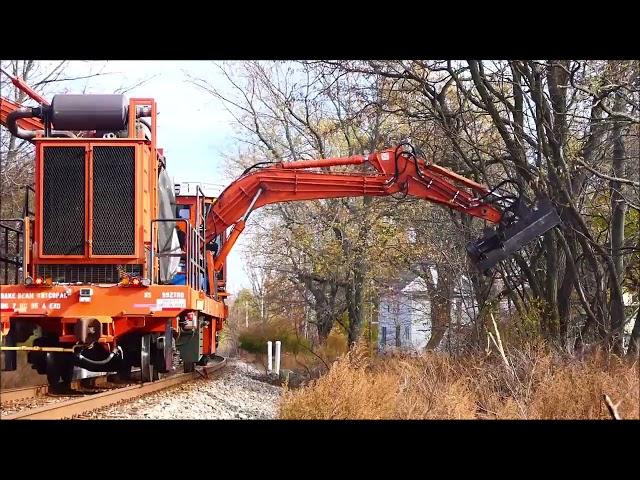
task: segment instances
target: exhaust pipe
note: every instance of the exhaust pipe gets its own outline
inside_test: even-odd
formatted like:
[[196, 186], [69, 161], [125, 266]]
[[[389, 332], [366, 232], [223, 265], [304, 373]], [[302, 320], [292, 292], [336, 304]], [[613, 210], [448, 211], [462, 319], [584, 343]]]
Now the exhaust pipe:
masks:
[[[33, 108], [21, 108], [12, 112], [7, 115], [7, 127], [12, 134], [16, 137], [24, 140], [31, 141], [39, 134], [44, 134], [44, 130], [38, 130], [34, 131], [23, 129], [17, 124], [18, 120], [24, 118], [41, 118], [42, 114], [42, 107], [35, 107]], [[52, 130], [50, 134], [51, 137], [63, 137], [74, 138], [77, 136], [71, 132], [56, 130]]]

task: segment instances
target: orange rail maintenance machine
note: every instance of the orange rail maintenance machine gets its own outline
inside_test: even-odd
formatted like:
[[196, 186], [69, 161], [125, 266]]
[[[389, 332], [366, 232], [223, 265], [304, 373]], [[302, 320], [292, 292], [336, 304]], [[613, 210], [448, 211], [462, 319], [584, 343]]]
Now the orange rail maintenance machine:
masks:
[[[187, 371], [207, 362], [217, 349], [218, 336], [228, 315], [225, 261], [252, 211], [270, 203], [340, 197], [410, 195], [481, 219], [496, 226], [486, 229], [483, 236], [466, 247], [472, 261], [483, 273], [561, 222], [550, 200], [542, 198], [532, 207], [522, 194], [499, 193], [499, 185], [491, 189], [428, 161], [409, 144], [365, 155], [289, 162], [261, 162], [249, 168], [215, 199], [204, 195], [199, 187], [186, 194], [175, 189], [167, 174], [165, 157], [156, 144], [156, 104], [153, 99], [137, 98], [127, 101], [123, 95], [56, 95], [50, 104], [17, 78], [11, 81], [40, 105], [30, 109], [0, 97], [0, 123], [17, 137], [34, 143], [35, 164], [34, 195], [33, 212], [26, 201], [23, 218], [0, 220], [1, 312], [3, 370], [16, 370], [17, 351], [28, 351], [28, 362], [54, 386], [68, 386], [76, 367], [97, 372], [118, 372], [126, 378], [138, 366], [145, 382], [171, 370], [177, 353]], [[356, 172], [332, 172], [329, 167], [360, 165]], [[32, 346], [19, 345], [36, 333]]]
[[[156, 102], [152, 99], [126, 99], [121, 95], [56, 95], [49, 106], [40, 97], [41, 107], [25, 108], [1, 98], [2, 123], [16, 136], [33, 142], [35, 151], [34, 216], [24, 213], [24, 218], [2, 220], [4, 272], [0, 270], [1, 321], [5, 370], [16, 369], [16, 351], [28, 351], [28, 361], [54, 385], [71, 381], [74, 366], [101, 372], [116, 371], [126, 378], [134, 367], [139, 367], [146, 382], [171, 369], [174, 350], [180, 351], [185, 371], [191, 371], [196, 363], [204, 364], [215, 353], [218, 334], [227, 315], [222, 267], [210, 280], [207, 270], [205, 213], [213, 201], [197, 189], [196, 195], [175, 198], [162, 150], [156, 147]], [[41, 333], [32, 346], [16, 347], [35, 332]], [[222, 246], [224, 232], [213, 240]]]

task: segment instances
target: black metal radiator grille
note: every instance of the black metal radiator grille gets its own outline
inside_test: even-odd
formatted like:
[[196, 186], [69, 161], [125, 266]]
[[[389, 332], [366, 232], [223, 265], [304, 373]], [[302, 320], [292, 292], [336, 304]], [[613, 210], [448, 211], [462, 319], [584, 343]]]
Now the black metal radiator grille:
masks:
[[85, 147], [45, 147], [43, 151], [43, 241], [42, 250], [45, 255], [83, 255], [85, 242]]
[[92, 253], [96, 255], [133, 255], [135, 251], [135, 202], [134, 198], [135, 150], [134, 146], [109, 146], [99, 147], [95, 146], [93, 150], [93, 224]]
[[121, 276], [121, 272], [138, 276], [142, 275], [142, 265], [137, 264], [129, 265], [123, 265], [107, 264], [103, 265], [93, 264], [76, 265], [56, 264], [39, 264], [37, 267], [37, 275], [43, 278], [51, 277], [53, 282], [68, 283], [119, 283]]

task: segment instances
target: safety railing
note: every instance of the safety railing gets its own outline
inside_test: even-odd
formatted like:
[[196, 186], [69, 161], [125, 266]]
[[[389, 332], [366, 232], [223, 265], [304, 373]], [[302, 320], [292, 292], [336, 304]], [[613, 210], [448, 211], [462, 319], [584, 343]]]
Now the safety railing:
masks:
[[184, 249], [177, 253], [161, 251], [158, 252], [154, 241], [150, 253], [150, 280], [152, 284], [157, 283], [159, 275], [157, 275], [156, 258], [169, 257], [177, 257], [184, 259], [186, 268], [185, 277], [185, 283], [192, 288], [199, 290], [204, 288], [203, 284], [206, 276], [205, 260], [199, 245], [204, 242], [204, 237], [200, 235], [196, 229], [190, 226], [188, 220], [180, 218], [173, 218], [171, 219], [154, 219], [151, 223], [151, 232], [152, 238], [156, 238], [155, 231], [157, 224], [162, 223], [172, 223], [183, 222], [185, 226], [185, 236]]
[[[150, 255], [150, 277], [151, 283], [157, 283], [158, 277], [157, 273], [156, 258], [163, 257], [179, 257], [184, 260], [186, 269], [184, 282], [192, 288], [199, 290], [207, 290], [204, 285], [207, 281], [206, 246], [206, 198], [201, 188], [196, 186], [196, 200], [193, 227], [189, 220], [183, 218], [161, 219], [154, 219], [151, 223], [151, 235], [154, 240], [152, 244]], [[184, 223], [185, 240], [180, 253], [158, 252], [156, 229], [159, 223], [175, 223], [180, 222]], [[215, 292], [215, 279], [213, 288]]]
[[[10, 276], [12, 279], [12, 283], [17, 284], [21, 282], [21, 276], [23, 267], [24, 225], [24, 219], [0, 219], [0, 278], [5, 285], [9, 284]], [[11, 227], [8, 223], [13, 223], [17, 225]]]
[[[23, 218], [18, 218], [0, 219], [0, 283], [7, 285], [10, 283], [17, 284], [22, 282], [25, 274], [24, 269], [28, 268], [29, 254], [32, 239], [30, 225], [25, 225], [25, 221], [34, 215], [31, 204], [35, 194], [34, 188], [29, 185], [20, 187], [25, 191], [24, 195], [23, 210]], [[25, 232], [28, 237], [25, 238]]]
[[206, 198], [203, 191], [198, 184], [196, 187], [196, 214], [195, 239], [193, 249], [198, 251], [197, 260], [197, 271], [202, 273], [205, 279], [207, 278], [206, 270], [206, 225], [205, 218]]
[[203, 284], [206, 280], [206, 268], [204, 246], [205, 237], [199, 232], [197, 228], [189, 227], [190, 231], [190, 240], [188, 252], [188, 261], [190, 265], [190, 283], [193, 287], [199, 289], [205, 289]]
[[31, 217], [35, 215], [35, 213], [32, 209], [31, 205], [31, 201], [35, 196], [35, 190], [31, 185], [26, 185], [22, 187], [25, 191], [24, 198], [23, 213], [23, 217]]
[[[150, 282], [153, 284], [157, 283], [160, 275], [156, 272], [158, 269], [156, 265], [156, 259], [159, 258], [176, 257], [181, 258], [187, 256], [187, 250], [182, 251], [182, 245], [179, 252], [175, 253], [171, 251], [157, 251], [157, 241], [156, 226], [161, 223], [171, 223], [175, 224], [181, 222], [185, 224], [185, 231], [188, 240], [185, 243], [185, 249], [188, 249], [190, 234], [190, 227], [188, 222], [186, 219], [176, 218], [172, 218], [168, 219], [153, 219], [151, 222], [151, 238], [154, 239], [150, 253], [150, 260], [149, 272]], [[187, 269], [186, 278], [190, 278], [189, 274], [190, 262], [184, 262]]]

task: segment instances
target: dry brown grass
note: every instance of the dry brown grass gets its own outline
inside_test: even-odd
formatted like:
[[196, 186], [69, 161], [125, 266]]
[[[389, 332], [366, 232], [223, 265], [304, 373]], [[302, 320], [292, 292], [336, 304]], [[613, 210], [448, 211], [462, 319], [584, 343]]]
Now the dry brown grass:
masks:
[[417, 356], [402, 355], [380, 358], [371, 357], [363, 346], [336, 360], [327, 374], [303, 388], [285, 391], [281, 404], [280, 417], [287, 419], [463, 419], [486, 418], [511, 419], [610, 419], [602, 396], [607, 393], [614, 403], [620, 403], [618, 411], [624, 419], [640, 418], [638, 366], [598, 352], [584, 361], [563, 358], [539, 345], [528, 345], [504, 356], [497, 354], [476, 354], [455, 358], [443, 354], [427, 353]]

